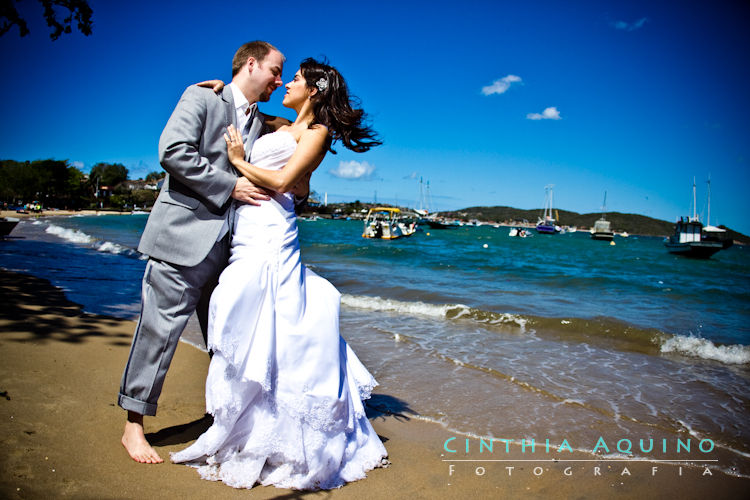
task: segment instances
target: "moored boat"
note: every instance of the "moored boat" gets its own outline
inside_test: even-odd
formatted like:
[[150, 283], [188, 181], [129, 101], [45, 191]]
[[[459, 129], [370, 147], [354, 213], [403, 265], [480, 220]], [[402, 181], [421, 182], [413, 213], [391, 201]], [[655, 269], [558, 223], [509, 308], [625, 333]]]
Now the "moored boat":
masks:
[[721, 242], [702, 239], [702, 233], [703, 225], [697, 218], [685, 217], [680, 217], [675, 226], [675, 232], [665, 243], [667, 250], [671, 253], [688, 257], [706, 259], [724, 248]]
[[[720, 250], [730, 247], [733, 242], [726, 237], [726, 231], [720, 228], [708, 225], [704, 226], [697, 215], [696, 206], [696, 188], [694, 179], [693, 188], [693, 217], [680, 217], [675, 226], [675, 232], [664, 243], [670, 253], [692, 258], [708, 259]], [[710, 179], [708, 189], [708, 207], [710, 219]]]
[[370, 209], [365, 220], [362, 237], [366, 238], [385, 239], [394, 239], [412, 235], [416, 230], [417, 223], [413, 221], [410, 222], [401, 217], [401, 209], [389, 207], [376, 207]]
[[434, 217], [425, 217], [421, 219], [420, 218], [420, 222], [426, 224], [433, 229], [453, 229], [457, 228], [461, 226], [461, 224], [455, 221], [449, 221], [445, 219]]
[[614, 233], [611, 229], [611, 222], [604, 219], [600, 219], [595, 222], [594, 226], [591, 231], [591, 238], [595, 240], [612, 241], [614, 237]]
[[560, 228], [556, 223], [556, 219], [552, 217], [553, 194], [553, 190], [552, 192], [553, 185], [549, 185], [545, 187], [545, 200], [543, 216], [538, 218], [538, 222], [536, 228], [537, 232], [541, 234], [555, 234], [560, 232]]
[[609, 241], [613, 241], [614, 234], [611, 228], [611, 222], [606, 220], [605, 212], [606, 210], [606, 191], [605, 191], [603, 204], [601, 218], [596, 221], [593, 228], [591, 230], [591, 238], [595, 240]]
[[419, 208], [414, 210], [419, 218], [418, 223], [426, 225], [433, 229], [453, 229], [460, 226], [454, 221], [449, 221], [442, 217], [438, 217], [437, 212], [430, 213], [430, 209], [432, 205], [429, 180], [424, 185], [422, 179], [420, 176], [419, 185]]

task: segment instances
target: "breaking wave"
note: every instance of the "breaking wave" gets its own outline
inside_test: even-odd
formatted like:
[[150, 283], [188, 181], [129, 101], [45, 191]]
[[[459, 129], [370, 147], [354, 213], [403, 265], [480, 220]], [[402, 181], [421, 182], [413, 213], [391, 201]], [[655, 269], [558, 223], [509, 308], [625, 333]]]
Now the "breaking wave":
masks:
[[67, 228], [51, 224], [45, 228], [45, 232], [72, 243], [89, 245], [96, 250], [100, 252], [137, 258], [142, 258], [141, 254], [135, 250], [130, 248], [113, 242], [100, 240], [79, 230]]
[[670, 334], [654, 329], [642, 328], [609, 318], [551, 318], [502, 313], [473, 308], [460, 304], [431, 304], [418, 301], [404, 301], [378, 297], [343, 294], [341, 300], [342, 305], [354, 308], [447, 320], [466, 320], [487, 326], [515, 326], [523, 332], [529, 331], [539, 336], [547, 338], [596, 344], [603, 343], [620, 350], [638, 352], [655, 355], [672, 353], [688, 357], [707, 359], [727, 364], [750, 364], [750, 346], [738, 345], [717, 345], [710, 341], [702, 338]]
[[506, 313], [497, 313], [473, 308], [460, 304], [431, 304], [418, 301], [410, 302], [384, 298], [380, 297], [358, 296], [343, 294], [341, 300], [343, 305], [351, 307], [375, 311], [392, 312], [410, 315], [424, 316], [439, 319], [455, 320], [462, 319], [472, 320], [480, 323], [494, 325], [515, 325], [523, 330], [528, 320], [522, 316]]
[[660, 348], [660, 353], [676, 353], [687, 356], [718, 361], [723, 363], [732, 364], [743, 364], [750, 363], [750, 346], [736, 345], [716, 345], [709, 340], [697, 337], [676, 335], [665, 340]]

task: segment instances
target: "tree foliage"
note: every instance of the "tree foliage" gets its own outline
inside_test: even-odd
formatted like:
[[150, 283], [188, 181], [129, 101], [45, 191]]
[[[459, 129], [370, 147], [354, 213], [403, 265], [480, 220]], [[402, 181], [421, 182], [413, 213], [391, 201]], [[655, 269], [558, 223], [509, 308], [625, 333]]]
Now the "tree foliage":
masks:
[[[44, 18], [47, 24], [51, 29], [50, 37], [53, 41], [58, 39], [63, 33], [68, 34], [72, 32], [72, 22], [76, 21], [78, 31], [87, 36], [92, 33], [92, 18], [93, 11], [86, 0], [36, 0], [42, 5]], [[30, 31], [25, 20], [20, 15], [14, 4], [20, 0], [0, 0], [0, 37], [6, 33], [14, 26], [18, 26], [21, 38], [28, 35]]]
[[30, 162], [19, 162], [11, 160], [0, 160], [0, 199], [13, 203], [26, 203], [34, 201], [41, 201], [44, 205], [74, 208], [78, 208], [86, 204], [85, 199], [88, 191], [84, 181], [84, 175], [76, 168], [68, 165], [67, 160], [56, 160], [49, 159]]
[[[92, 208], [96, 207], [126, 209], [135, 207], [146, 208], [153, 205], [158, 195], [158, 191], [149, 188], [134, 189], [128, 182], [128, 170], [123, 164], [98, 163], [93, 166], [88, 176], [65, 160], [42, 160], [21, 162], [12, 160], [0, 160], [0, 202], [5, 202], [12, 206], [39, 201], [45, 209], [51, 207], [73, 209]], [[153, 182], [162, 178], [167, 174], [163, 172], [153, 172], [146, 177]], [[108, 190], [102, 190], [106, 185]]]
[[166, 176], [166, 172], [162, 171], [163, 172], [157, 172], [155, 171], [150, 173], [146, 176], [145, 181], [150, 182], [157, 182]]
[[96, 163], [91, 169], [89, 177], [93, 185], [98, 181], [99, 187], [105, 186], [114, 187], [128, 179], [128, 169], [123, 165], [118, 163], [114, 164], [104, 163]]

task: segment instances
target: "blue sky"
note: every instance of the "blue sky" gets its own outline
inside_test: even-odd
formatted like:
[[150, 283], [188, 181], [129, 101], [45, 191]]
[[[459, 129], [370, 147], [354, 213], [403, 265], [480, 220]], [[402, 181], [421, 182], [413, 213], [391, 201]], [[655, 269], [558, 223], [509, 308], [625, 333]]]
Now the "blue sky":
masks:
[[[312, 188], [332, 201], [377, 201], [415, 205], [419, 192], [418, 177], [430, 182], [433, 209], [445, 210], [477, 205], [506, 205], [529, 209], [543, 206], [545, 185], [554, 184], [555, 207], [580, 212], [599, 211], [605, 189], [608, 210], [643, 214], [670, 221], [689, 212], [693, 176], [697, 178], [699, 211], [705, 206], [705, 180], [711, 175], [712, 196], [711, 221], [750, 234], [748, 191], [750, 187], [750, 129], [748, 125], [750, 65], [744, 48], [750, 46], [750, 10], [745, 2], [575, 1], [468, 1], [442, 5], [435, 2], [250, 2], [136, 1], [120, 2], [92, 0], [94, 32], [89, 38], [76, 32], [51, 43], [37, 3], [29, 0], [17, 4], [30, 22], [31, 35], [19, 39], [16, 29], [0, 38], [3, 74], [1, 81], [0, 157], [19, 160], [46, 158], [68, 159], [86, 171], [97, 161], [122, 162], [134, 178], [158, 170], [157, 139], [183, 89], [190, 84], [208, 78], [231, 79], [231, 57], [238, 46], [252, 39], [267, 39], [288, 56], [283, 79], [288, 82], [305, 56], [325, 56], [344, 74], [386, 144], [362, 155], [338, 147], [339, 155], [328, 155], [313, 177]], [[263, 107], [267, 113], [293, 117], [280, 103], [283, 92], [279, 89]]]

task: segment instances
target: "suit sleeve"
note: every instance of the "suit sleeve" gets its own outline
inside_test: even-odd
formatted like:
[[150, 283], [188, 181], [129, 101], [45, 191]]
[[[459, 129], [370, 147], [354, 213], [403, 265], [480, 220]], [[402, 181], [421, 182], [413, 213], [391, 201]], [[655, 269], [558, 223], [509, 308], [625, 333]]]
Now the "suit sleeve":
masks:
[[[174, 178], [197, 194], [209, 208], [220, 209], [230, 197], [236, 183], [237, 177], [230, 168], [220, 168], [213, 164], [205, 157], [200, 154], [201, 140], [212, 134], [219, 134], [212, 139], [222, 138], [221, 131], [205, 131], [208, 112], [206, 98], [213, 96], [192, 85], [186, 89], [177, 105], [160, 137], [159, 146], [159, 160], [164, 169]], [[229, 160], [224, 156], [224, 162]]]

